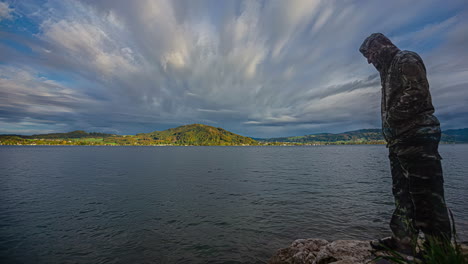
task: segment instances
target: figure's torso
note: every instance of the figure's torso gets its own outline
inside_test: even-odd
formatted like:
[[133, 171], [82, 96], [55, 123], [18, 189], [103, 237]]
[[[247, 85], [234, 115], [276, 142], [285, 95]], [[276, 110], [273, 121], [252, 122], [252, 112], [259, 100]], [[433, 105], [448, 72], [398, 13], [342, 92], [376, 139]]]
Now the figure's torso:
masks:
[[[429, 86], [426, 76], [426, 70], [422, 60], [416, 53], [408, 51], [399, 51], [394, 57], [385, 74], [381, 74], [382, 92], [381, 112], [382, 114], [382, 126], [385, 139], [391, 144], [405, 138], [436, 133], [440, 133], [440, 129], [439, 122], [433, 114], [434, 110], [429, 90]], [[409, 78], [407, 73], [412, 71], [406, 69], [421, 69]], [[412, 94], [418, 97], [417, 99], [412, 98]], [[410, 103], [414, 99], [415, 104]]]

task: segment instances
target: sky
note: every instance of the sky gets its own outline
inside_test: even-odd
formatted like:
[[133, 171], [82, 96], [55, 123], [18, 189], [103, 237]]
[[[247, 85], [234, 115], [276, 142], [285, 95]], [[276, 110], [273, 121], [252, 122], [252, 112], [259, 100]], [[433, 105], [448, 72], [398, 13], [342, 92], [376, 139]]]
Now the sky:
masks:
[[324, 132], [336, 133], [364, 128], [380, 128], [380, 77], [358, 50], [364, 39], [373, 32], [386, 34], [400, 49], [418, 52], [425, 62], [434, 106], [443, 130], [468, 127], [468, 3], [464, 0], [426, 1], [300, 0], [277, 1], [127, 0], [0, 0], [0, 134], [34, 134], [80, 130], [120, 134], [143, 133], [196, 123], [219, 127], [245, 136], [258, 137], [296, 136]]

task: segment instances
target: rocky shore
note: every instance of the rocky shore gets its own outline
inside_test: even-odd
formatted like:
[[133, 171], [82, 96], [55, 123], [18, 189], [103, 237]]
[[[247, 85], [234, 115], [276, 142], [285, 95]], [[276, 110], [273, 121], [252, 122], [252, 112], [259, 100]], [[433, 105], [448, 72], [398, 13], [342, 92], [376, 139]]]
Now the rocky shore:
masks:
[[[373, 261], [379, 256], [388, 254], [384, 252], [377, 252], [371, 248], [369, 240], [343, 240], [329, 241], [321, 239], [316, 239], [310, 238], [308, 239], [299, 239], [294, 241], [289, 247], [278, 250], [274, 256], [270, 258], [268, 264], [353, 264], [367, 264], [371, 263], [380, 264], [390, 264], [391, 262], [381, 259], [377, 261]], [[468, 256], [468, 243], [464, 242], [461, 245], [463, 255]]]
[[305, 263], [316, 264], [363, 264], [368, 263], [376, 257], [373, 253], [370, 245], [370, 241], [352, 240], [338, 240], [331, 242], [321, 239], [313, 239], [299, 239], [294, 241], [289, 247], [278, 250], [276, 254], [269, 260], [269, 264], [301, 264]]

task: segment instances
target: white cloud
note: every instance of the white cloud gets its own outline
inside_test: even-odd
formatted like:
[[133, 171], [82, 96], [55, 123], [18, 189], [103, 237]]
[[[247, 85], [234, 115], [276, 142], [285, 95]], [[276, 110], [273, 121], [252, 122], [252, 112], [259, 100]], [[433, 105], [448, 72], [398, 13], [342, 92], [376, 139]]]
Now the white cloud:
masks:
[[12, 15], [11, 14], [13, 13], [14, 9], [10, 8], [8, 4], [9, 3], [4, 2], [0, 2], [0, 21], [6, 19], [12, 19]]
[[118, 71], [132, 72], [137, 70], [132, 55], [132, 50], [128, 47], [119, 47], [119, 41], [111, 38], [103, 29], [93, 24], [74, 21], [61, 20], [57, 22], [47, 21], [42, 24], [43, 35], [41, 33], [41, 38], [50, 44], [53, 51], [57, 54], [63, 55], [66, 60], [73, 60], [72, 64], [77, 63], [83, 64], [84, 67], [91, 65], [97, 71], [102, 74], [109, 75]]

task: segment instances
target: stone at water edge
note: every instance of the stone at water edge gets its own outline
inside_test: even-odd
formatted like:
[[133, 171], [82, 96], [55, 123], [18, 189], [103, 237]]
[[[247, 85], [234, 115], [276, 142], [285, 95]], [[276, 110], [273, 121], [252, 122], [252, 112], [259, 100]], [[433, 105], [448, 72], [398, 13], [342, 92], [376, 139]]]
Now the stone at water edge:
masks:
[[[278, 250], [276, 254], [270, 259], [268, 263], [273, 264], [303, 264], [307, 263], [314, 264], [366, 264], [373, 263], [380, 264], [391, 263], [383, 258], [376, 262], [370, 262], [378, 256], [388, 256], [389, 254], [383, 251], [374, 251], [370, 245], [370, 241], [350, 240], [339, 240], [332, 242], [321, 239], [297, 239], [289, 247]], [[460, 243], [462, 254], [468, 259], [468, 241]], [[409, 258], [410, 256], [402, 255]]]
[[338, 240], [331, 242], [321, 239], [298, 239], [291, 244], [288, 248], [280, 249], [269, 261], [270, 264], [300, 264], [304, 263], [317, 264], [366, 264], [376, 257], [372, 253], [372, 249], [370, 245], [370, 241], [350, 240]]

